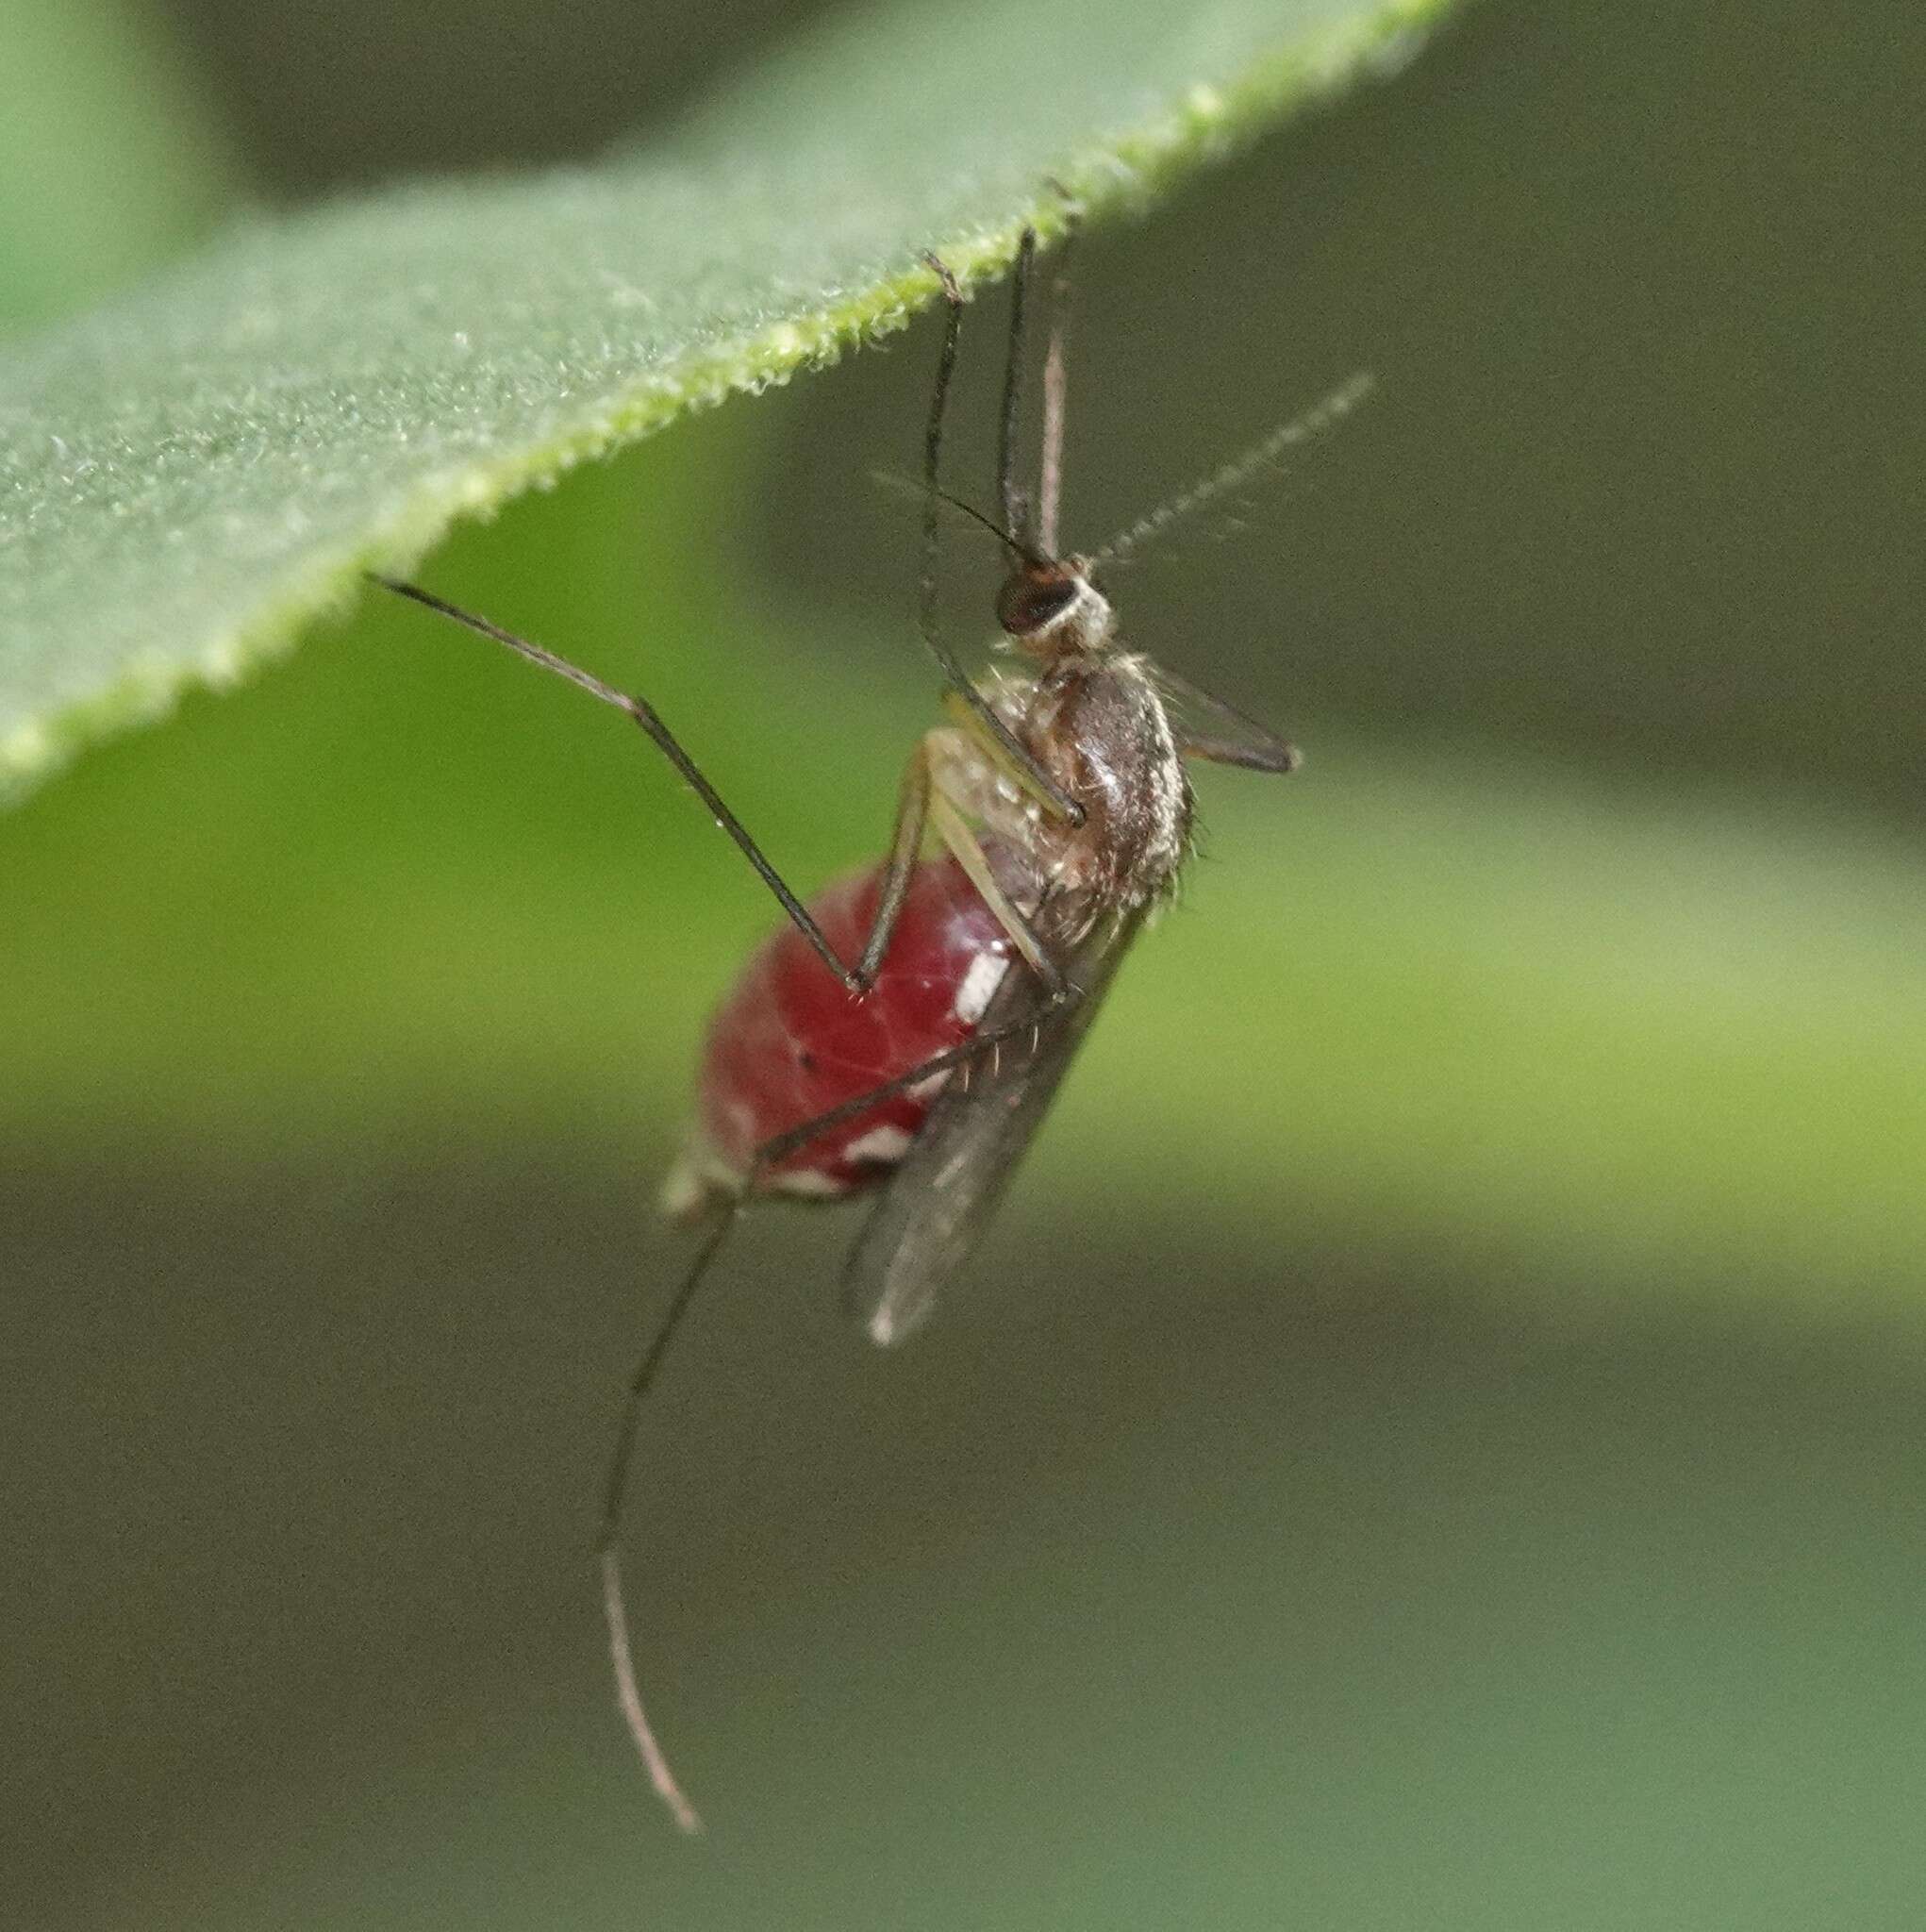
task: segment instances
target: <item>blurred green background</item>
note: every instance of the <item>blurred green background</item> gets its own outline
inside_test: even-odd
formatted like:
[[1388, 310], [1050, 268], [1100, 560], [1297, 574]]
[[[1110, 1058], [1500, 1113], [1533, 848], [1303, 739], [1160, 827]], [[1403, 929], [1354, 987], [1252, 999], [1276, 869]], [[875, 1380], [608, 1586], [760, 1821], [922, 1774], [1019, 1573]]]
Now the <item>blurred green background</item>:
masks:
[[[34, 1926], [1916, 1926], [1926, 1884], [1922, 1208], [1921, 614], [1920, 15], [1868, 4], [1821, 26], [1800, 6], [1536, 8], [1490, 0], [1395, 80], [1282, 134], [1082, 257], [1069, 490], [1072, 532], [1096, 540], [1357, 366], [1381, 378], [1368, 413], [1228, 519], [1170, 542], [1117, 586], [1134, 638], [1297, 736], [1310, 762], [1290, 787], [1205, 774], [1206, 856], [1185, 905], [1141, 949], [991, 1241], [935, 1328], [898, 1359], [867, 1354], [831, 1305], [845, 1222], [770, 1215], [746, 1231], [651, 1418], [635, 1574], [656, 1716], [713, 1834], [686, 1846], [653, 1807], [609, 1707], [587, 1545], [616, 1386], [685, 1245], [650, 1219], [705, 1009], [770, 915], [755, 881], [613, 720], [415, 612], [367, 608], [253, 687], [99, 751], [0, 825], [0, 1448], [8, 1472], [0, 1890]], [[224, 211], [441, 166], [574, 158], [680, 108], [796, 26], [798, 8], [456, 4], [25, 8], [1, 5], [0, 284], [13, 326], [43, 325], [206, 234]], [[915, 510], [870, 474], [912, 469], [935, 338], [927, 325], [830, 373], [700, 418], [449, 544], [431, 581], [651, 694], [804, 882], [865, 859], [932, 691], [911, 640]], [[973, 311], [958, 466], [988, 475], [988, 309]], [[954, 622], [982, 624], [989, 562], [957, 541]]]

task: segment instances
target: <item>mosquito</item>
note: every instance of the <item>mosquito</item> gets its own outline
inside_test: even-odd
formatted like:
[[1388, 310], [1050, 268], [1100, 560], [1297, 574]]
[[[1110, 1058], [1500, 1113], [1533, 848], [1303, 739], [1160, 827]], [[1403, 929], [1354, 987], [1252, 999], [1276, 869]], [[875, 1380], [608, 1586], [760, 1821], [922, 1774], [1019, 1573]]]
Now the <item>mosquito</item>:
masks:
[[[924, 256], [946, 311], [923, 445], [920, 631], [942, 675], [946, 721], [924, 733], [905, 766], [886, 858], [805, 903], [792, 891], [650, 704], [412, 583], [374, 580], [570, 680], [629, 717], [660, 749], [778, 900], [789, 922], [760, 946], [713, 1016], [701, 1059], [692, 1125], [660, 1196], [668, 1217], [706, 1230], [627, 1386], [605, 1491], [596, 1547], [620, 1707], [655, 1789], [684, 1831], [702, 1829], [652, 1728], [639, 1693], [617, 1550], [639, 1420], [681, 1323], [744, 1207], [770, 1197], [825, 1202], [871, 1191], [878, 1196], [843, 1269], [844, 1302], [876, 1345], [894, 1346], [916, 1329], [971, 1252], [1044, 1116], [1131, 942], [1170, 897], [1190, 848], [1193, 806], [1187, 758], [1287, 774], [1300, 763], [1294, 747], [1238, 710], [1123, 646], [1098, 573], [1212, 500], [1236, 490], [1353, 408], [1372, 386], [1362, 373], [1089, 554], [1059, 551], [1069, 283], [1060, 251], [1043, 369], [1040, 447], [1033, 491], [1016, 467], [1037, 234], [1025, 230], [1015, 261], [997, 446], [996, 515], [945, 491], [939, 459], [965, 308], [957, 279], [936, 255]], [[1005, 661], [978, 680], [968, 676], [937, 623], [940, 521], [947, 508], [988, 529], [1008, 560], [994, 607]]]

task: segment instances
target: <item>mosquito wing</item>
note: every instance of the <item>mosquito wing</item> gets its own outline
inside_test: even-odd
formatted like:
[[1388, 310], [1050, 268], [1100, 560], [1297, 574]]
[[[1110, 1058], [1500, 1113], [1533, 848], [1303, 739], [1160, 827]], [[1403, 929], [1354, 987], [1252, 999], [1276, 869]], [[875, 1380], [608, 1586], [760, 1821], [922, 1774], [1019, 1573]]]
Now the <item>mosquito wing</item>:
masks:
[[1181, 755], [1263, 772], [1287, 774], [1297, 768], [1301, 758], [1295, 747], [1240, 710], [1156, 663], [1150, 667], [1153, 682], [1163, 700]]
[[[898, 1343], [926, 1318], [940, 1289], [968, 1258], [1040, 1124], [1142, 918], [1141, 908], [1109, 914], [1072, 950], [1065, 975], [1074, 990], [1066, 1003], [1039, 1018], [1034, 1038], [1026, 1028], [952, 1074], [855, 1242], [844, 1271], [844, 1304], [879, 1346]], [[1016, 1024], [1040, 997], [1029, 973], [1011, 970], [977, 1026], [980, 1036]]]

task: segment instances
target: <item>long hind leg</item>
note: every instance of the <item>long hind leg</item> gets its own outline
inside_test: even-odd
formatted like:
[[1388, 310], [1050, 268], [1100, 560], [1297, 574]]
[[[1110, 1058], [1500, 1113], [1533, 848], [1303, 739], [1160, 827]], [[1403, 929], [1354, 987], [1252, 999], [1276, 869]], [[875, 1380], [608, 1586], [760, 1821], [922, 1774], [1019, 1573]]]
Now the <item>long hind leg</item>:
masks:
[[639, 1688], [617, 1545], [641, 1415], [673, 1341], [735, 1224], [774, 1168], [816, 1140], [883, 1102], [954, 1070], [965, 1070], [1015, 1038], [1033, 1032], [1061, 1000], [1047, 997], [1031, 1012], [965, 1041], [772, 1139], [756, 1151], [736, 1194], [717, 1206], [707, 1231], [627, 1384], [606, 1482], [595, 1550], [601, 1573], [604, 1606], [619, 1706], [652, 1784], [682, 1830], [692, 1833], [702, 1830], [700, 1817], [683, 1792], [647, 1715]]

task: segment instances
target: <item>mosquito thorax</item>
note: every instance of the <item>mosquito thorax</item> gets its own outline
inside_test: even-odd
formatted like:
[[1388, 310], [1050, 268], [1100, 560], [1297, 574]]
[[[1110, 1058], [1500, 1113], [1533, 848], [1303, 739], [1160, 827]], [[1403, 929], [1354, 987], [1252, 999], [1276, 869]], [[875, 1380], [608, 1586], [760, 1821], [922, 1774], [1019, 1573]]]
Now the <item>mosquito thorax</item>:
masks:
[[1090, 578], [1085, 558], [1025, 561], [1006, 578], [996, 598], [998, 624], [1016, 646], [1037, 657], [1047, 658], [1099, 651], [1108, 643], [1113, 617], [1109, 602]]

